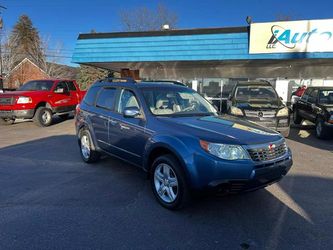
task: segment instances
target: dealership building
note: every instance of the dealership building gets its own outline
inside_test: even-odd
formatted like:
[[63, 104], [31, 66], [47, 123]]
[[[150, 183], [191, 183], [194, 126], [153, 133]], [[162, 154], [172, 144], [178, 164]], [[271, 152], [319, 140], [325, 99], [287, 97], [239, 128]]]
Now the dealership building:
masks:
[[114, 71], [121, 72], [123, 76], [131, 76], [145, 80], [168, 79], [182, 81], [211, 99], [227, 98], [235, 83], [240, 80], [249, 80], [260, 79], [270, 81], [284, 101], [289, 101], [291, 92], [299, 86], [304, 85], [333, 85], [333, 19], [320, 20], [289, 21], [265, 23], [254, 23], [244, 27], [169, 30], [138, 32], [94, 33], [79, 35], [74, 52], [72, 61], [79, 64], [96, 66]]

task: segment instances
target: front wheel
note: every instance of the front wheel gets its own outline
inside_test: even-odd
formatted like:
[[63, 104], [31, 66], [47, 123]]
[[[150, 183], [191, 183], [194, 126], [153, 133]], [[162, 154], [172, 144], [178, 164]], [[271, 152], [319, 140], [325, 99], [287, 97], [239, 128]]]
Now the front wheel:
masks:
[[294, 124], [299, 125], [302, 121], [302, 119], [299, 115], [297, 109], [294, 108], [293, 113], [293, 120]]
[[317, 119], [316, 124], [316, 136], [320, 139], [326, 139], [327, 137], [326, 128], [324, 124], [324, 121], [321, 119]]
[[14, 124], [15, 120], [16, 119], [12, 119], [0, 118], [0, 125], [10, 125]]
[[87, 163], [92, 163], [98, 161], [100, 158], [100, 153], [96, 151], [92, 141], [90, 133], [88, 130], [84, 129], [79, 135], [79, 144], [81, 156], [84, 162], [85, 161]]
[[190, 200], [190, 194], [189, 189], [186, 182], [184, 173], [180, 165], [174, 156], [170, 155], [164, 155], [157, 158], [154, 162], [151, 169], [151, 184], [153, 192], [156, 198], [161, 205], [166, 208], [172, 210], [179, 209], [186, 205]]
[[36, 111], [34, 116], [33, 119], [35, 123], [39, 126], [44, 127], [50, 126], [52, 122], [52, 112], [49, 108], [43, 107], [39, 107]]

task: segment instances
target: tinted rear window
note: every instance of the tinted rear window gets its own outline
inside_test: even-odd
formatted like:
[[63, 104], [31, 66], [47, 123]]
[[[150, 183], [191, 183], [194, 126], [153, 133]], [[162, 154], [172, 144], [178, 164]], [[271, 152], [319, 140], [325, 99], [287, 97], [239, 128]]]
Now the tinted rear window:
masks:
[[107, 89], [102, 89], [99, 94], [98, 97], [96, 104], [96, 107], [104, 108], [107, 109], [112, 110], [114, 106], [114, 99], [116, 91], [116, 89], [112, 88], [105, 88]]
[[76, 88], [73, 82], [69, 81], [70, 82], [67, 82], [68, 87], [70, 91], [76, 91]]
[[98, 92], [100, 88], [98, 87], [91, 87], [86, 94], [84, 100], [83, 100], [86, 104], [91, 105], [93, 105], [95, 102], [96, 97], [97, 93]]

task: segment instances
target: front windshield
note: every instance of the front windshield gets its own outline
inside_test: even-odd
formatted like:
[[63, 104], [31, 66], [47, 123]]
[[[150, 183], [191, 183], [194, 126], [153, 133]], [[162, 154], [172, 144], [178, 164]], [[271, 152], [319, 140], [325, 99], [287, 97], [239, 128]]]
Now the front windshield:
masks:
[[161, 89], [154, 88], [150, 89], [144, 89], [143, 94], [147, 105], [150, 110], [154, 115], [159, 116], [182, 116], [205, 115], [209, 115], [216, 114], [217, 111], [215, 109], [210, 103], [197, 93], [191, 89], [175, 88]]
[[237, 101], [244, 102], [265, 102], [270, 103], [273, 101], [277, 101], [278, 99], [275, 91], [272, 86], [240, 86], [236, 88], [236, 93], [235, 97]]
[[23, 85], [17, 90], [21, 91], [50, 91], [53, 85], [53, 81], [29, 81]]
[[331, 90], [321, 90], [319, 93], [319, 102], [320, 104], [324, 104], [333, 105], [333, 89]]

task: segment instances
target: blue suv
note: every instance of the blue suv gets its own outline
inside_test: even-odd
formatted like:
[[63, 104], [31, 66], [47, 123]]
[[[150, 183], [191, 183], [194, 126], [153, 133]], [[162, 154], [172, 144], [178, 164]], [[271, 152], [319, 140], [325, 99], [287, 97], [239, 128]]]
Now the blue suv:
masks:
[[235, 193], [259, 189], [278, 181], [288, 172], [292, 165], [292, 155], [284, 139], [279, 133], [248, 121], [227, 115], [219, 116], [215, 108], [205, 99], [193, 90], [176, 82], [140, 82], [118, 79], [105, 79], [92, 85], [77, 110], [75, 123], [81, 155], [83, 160], [88, 163], [96, 162], [103, 153], [120, 158], [145, 170], [149, 175], [153, 192], [160, 204], [169, 209], [176, 209], [181, 207], [189, 201], [193, 191], [211, 189], [222, 192]]

